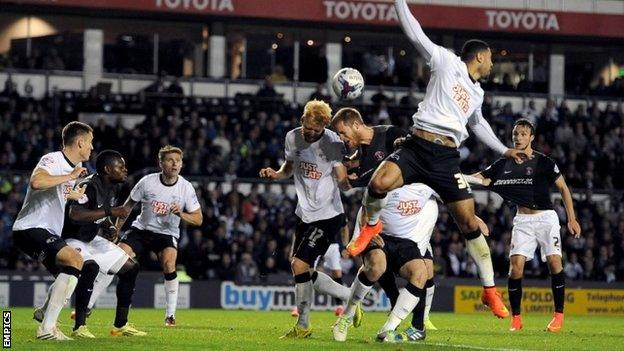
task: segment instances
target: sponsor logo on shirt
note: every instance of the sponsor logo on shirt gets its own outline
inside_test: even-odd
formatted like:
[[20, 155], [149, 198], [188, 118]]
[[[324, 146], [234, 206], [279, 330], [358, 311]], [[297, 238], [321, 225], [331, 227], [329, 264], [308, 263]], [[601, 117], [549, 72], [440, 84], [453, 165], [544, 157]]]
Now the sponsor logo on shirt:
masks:
[[467, 91], [462, 85], [458, 84], [452, 88], [453, 92], [454, 93], [453, 98], [457, 104], [464, 113], [467, 113], [469, 109], [470, 97], [470, 96]]
[[63, 196], [66, 200], [73, 188], [73, 185], [71, 184], [65, 183], [67, 184], [63, 184]]
[[157, 214], [158, 215], [165, 215], [169, 213], [170, 205], [167, 203], [154, 200], [151, 203], [153, 213]]
[[420, 212], [422, 208], [418, 206], [418, 201], [416, 200], [410, 200], [406, 201], [400, 201], [398, 205], [397, 204], [397, 208], [400, 212], [401, 216], [408, 216], [416, 214]]
[[373, 154], [374, 158], [377, 162], [382, 161], [385, 157], [385, 153], [382, 151], [378, 151]]
[[532, 185], [533, 183], [533, 179], [531, 178], [519, 178], [515, 179], [505, 179], [497, 180], [493, 185], [493, 186], [512, 185]]
[[300, 161], [299, 166], [302, 171], [302, 173], [304, 177], [317, 180], [321, 178], [322, 174], [323, 173], [317, 170], [318, 166], [317, 164], [308, 162]]

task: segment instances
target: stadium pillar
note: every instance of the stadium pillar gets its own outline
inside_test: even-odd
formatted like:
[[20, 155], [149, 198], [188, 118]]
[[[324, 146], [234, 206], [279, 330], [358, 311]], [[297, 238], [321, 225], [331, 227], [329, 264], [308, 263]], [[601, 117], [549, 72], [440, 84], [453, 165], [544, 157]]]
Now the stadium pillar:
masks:
[[337, 43], [328, 42], [326, 45], [326, 54], [328, 65], [328, 79], [332, 78], [334, 72], [336, 72], [342, 68], [342, 43]]
[[209, 67], [208, 74], [210, 78], [221, 78], [225, 77], [227, 70], [227, 43], [222, 23], [213, 23], [210, 28], [208, 66]]
[[102, 76], [103, 66], [103, 31], [99, 29], [85, 29], [83, 36], [83, 58], [84, 56], [83, 65], [83, 90], [87, 90], [98, 83]]
[[549, 95], [554, 96], [562, 96], [564, 93], [565, 63], [565, 59], [564, 54], [555, 51], [550, 53], [549, 60], [550, 65], [549, 74], [549, 86], [548, 91]]
[[209, 76], [213, 78], [222, 78], [225, 76], [227, 59], [226, 58], [226, 40], [225, 36], [217, 35], [211, 35], [210, 38], [209, 61]]

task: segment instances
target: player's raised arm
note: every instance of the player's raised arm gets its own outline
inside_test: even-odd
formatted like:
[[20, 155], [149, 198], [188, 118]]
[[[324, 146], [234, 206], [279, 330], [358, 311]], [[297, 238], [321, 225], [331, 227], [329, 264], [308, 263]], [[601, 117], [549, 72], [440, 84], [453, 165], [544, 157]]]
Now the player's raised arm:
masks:
[[435, 44], [427, 37], [419, 23], [410, 11], [406, 0], [395, 0], [395, 7], [402, 27], [404, 32], [422, 56], [429, 62], [433, 53], [433, 52], [437, 45]]
[[526, 158], [526, 154], [522, 151], [506, 147], [498, 138], [487, 121], [483, 116], [480, 108], [478, 108], [471, 117], [468, 124], [470, 128], [478, 139], [493, 150], [506, 157], [515, 159], [517, 162], [521, 162]]
[[76, 166], [72, 172], [68, 174], [55, 176], [51, 175], [46, 169], [40, 167], [36, 168], [31, 176], [30, 181], [30, 186], [36, 190], [40, 190], [49, 188], [54, 187], [65, 182], [78, 179], [81, 175], [86, 174], [86, 168], [80, 166]]
[[567, 216], [567, 226], [569, 231], [575, 238], [579, 238], [581, 234], [581, 228], [576, 218], [574, 210], [572, 197], [571, 192], [568, 187], [563, 176], [560, 176], [556, 179], [555, 184], [559, 191], [562, 196], [563, 203], [565, 207]]

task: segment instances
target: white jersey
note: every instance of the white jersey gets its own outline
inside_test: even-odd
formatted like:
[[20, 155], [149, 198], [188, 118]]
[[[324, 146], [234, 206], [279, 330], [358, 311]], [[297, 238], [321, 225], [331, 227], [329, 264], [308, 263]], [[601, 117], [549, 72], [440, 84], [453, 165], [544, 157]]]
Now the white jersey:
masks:
[[[436, 202], [432, 197], [435, 192], [429, 187], [421, 183], [412, 183], [396, 189], [388, 193], [387, 198], [388, 200], [386, 205], [381, 211], [380, 217], [383, 224], [382, 232], [387, 235], [399, 238], [408, 239], [417, 243], [428, 242], [437, 218], [438, 211]], [[426, 205], [430, 207], [435, 207], [435, 210], [427, 211], [425, 216], [420, 213]]]
[[423, 101], [419, 103], [418, 110], [413, 117], [415, 129], [416, 128], [451, 137], [458, 146], [469, 136], [466, 126], [470, 117], [476, 112], [480, 114], [484, 96], [484, 92], [478, 82], [473, 82], [468, 74], [467, 66], [460, 58], [448, 50], [440, 46], [435, 46], [430, 59], [431, 76]]
[[298, 201], [295, 214], [305, 223], [309, 223], [334, 217], [344, 212], [337, 181], [333, 175], [333, 168], [340, 166], [345, 153], [345, 147], [336, 133], [326, 128], [320, 139], [310, 144], [303, 139], [301, 126], [287, 133], [285, 143], [286, 160], [293, 162], [293, 175]]
[[[54, 235], [61, 236], [65, 216], [64, 213], [67, 200], [67, 196], [74, 186], [77, 180], [69, 180], [69, 181], [47, 189], [35, 190], [29, 184], [22, 208], [19, 213], [13, 227], [14, 231], [24, 230], [32, 228], [42, 228]], [[72, 164], [61, 151], [45, 154], [39, 161], [34, 170], [42, 169], [48, 172], [52, 176], [57, 176], [70, 174], [76, 166]], [[77, 166], [81, 166], [80, 162]]]
[[172, 205], [177, 204], [183, 212], [193, 212], [199, 209], [200, 205], [195, 190], [190, 182], [179, 175], [176, 184], [170, 185], [164, 184], [161, 180], [161, 173], [153, 173], [145, 176], [135, 185], [130, 194], [130, 198], [136, 202], [141, 202], [141, 212], [132, 224], [135, 228], [161, 234], [170, 235], [179, 239], [179, 231], [180, 217], [171, 212]]

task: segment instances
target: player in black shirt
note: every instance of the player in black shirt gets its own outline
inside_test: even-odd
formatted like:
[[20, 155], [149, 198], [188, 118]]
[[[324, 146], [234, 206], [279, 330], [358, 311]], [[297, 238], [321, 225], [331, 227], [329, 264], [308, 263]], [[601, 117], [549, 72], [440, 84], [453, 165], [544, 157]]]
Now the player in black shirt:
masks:
[[[337, 133], [345, 144], [352, 155], [345, 162], [350, 172], [349, 176], [352, 187], [366, 187], [377, 167], [384, 159], [394, 151], [396, 139], [405, 137], [410, 134], [408, 130], [392, 125], [366, 126], [360, 114], [355, 108], [343, 108], [334, 115], [332, 122], [332, 127]], [[435, 287], [433, 279], [433, 264], [432, 257], [425, 257], [428, 277], [426, 284], [426, 298], [415, 308], [412, 323], [419, 325], [422, 321], [424, 312], [429, 310]], [[384, 290], [391, 302], [393, 308], [399, 296], [399, 291], [396, 285], [394, 274], [391, 270], [386, 270], [377, 281]], [[376, 283], [369, 278], [380, 276], [368, 270], [375, 270], [377, 264], [371, 261], [365, 266], [366, 269], [358, 274], [357, 280], [362, 284], [370, 286]], [[428, 313], [424, 317], [424, 322], [427, 329], [436, 329], [429, 320]], [[374, 259], [366, 252], [363, 259], [366, 261]], [[422, 330], [420, 326], [415, 327]], [[384, 245], [380, 243], [379, 247]]]
[[86, 178], [78, 186], [86, 186], [85, 194], [79, 200], [69, 202], [69, 220], [63, 231], [63, 237], [69, 245], [77, 249], [83, 256], [85, 262], [76, 289], [76, 303], [75, 326], [71, 336], [85, 338], [92, 338], [96, 337], [86, 328], [87, 307], [92, 293], [94, 282], [99, 272], [106, 274], [118, 274], [119, 280], [117, 287], [117, 305], [115, 321], [110, 335], [142, 336], [147, 334], [135, 329], [128, 321], [128, 314], [139, 266], [121, 248], [113, 243], [118, 240], [118, 230], [114, 224], [114, 218], [126, 218], [129, 214], [129, 210], [121, 204], [120, 188], [127, 178], [127, 171], [123, 157], [118, 151], [106, 150], [98, 154], [96, 162], [97, 173]]
[[538, 245], [543, 259], [547, 261], [550, 272], [555, 311], [553, 318], [547, 327], [547, 331], [558, 332], [562, 328], [564, 317], [563, 313], [565, 289], [565, 276], [563, 270], [561, 256], [561, 244], [559, 218], [554, 210], [550, 197], [550, 188], [554, 184], [560, 192], [567, 215], [567, 229], [577, 239], [581, 234], [581, 229], [575, 215], [571, 193], [555, 162], [547, 156], [533, 150], [531, 144], [535, 137], [535, 127], [526, 119], [520, 119], [514, 124], [513, 135], [514, 148], [525, 152], [529, 159], [519, 163], [511, 159], [501, 158], [483, 171], [467, 177], [469, 182], [483, 185], [502, 196], [506, 200], [516, 205], [518, 209], [513, 224], [510, 254], [510, 271], [508, 283], [509, 298], [513, 316], [510, 331], [522, 330], [521, 308], [522, 290], [521, 282], [526, 260], [531, 260]]

